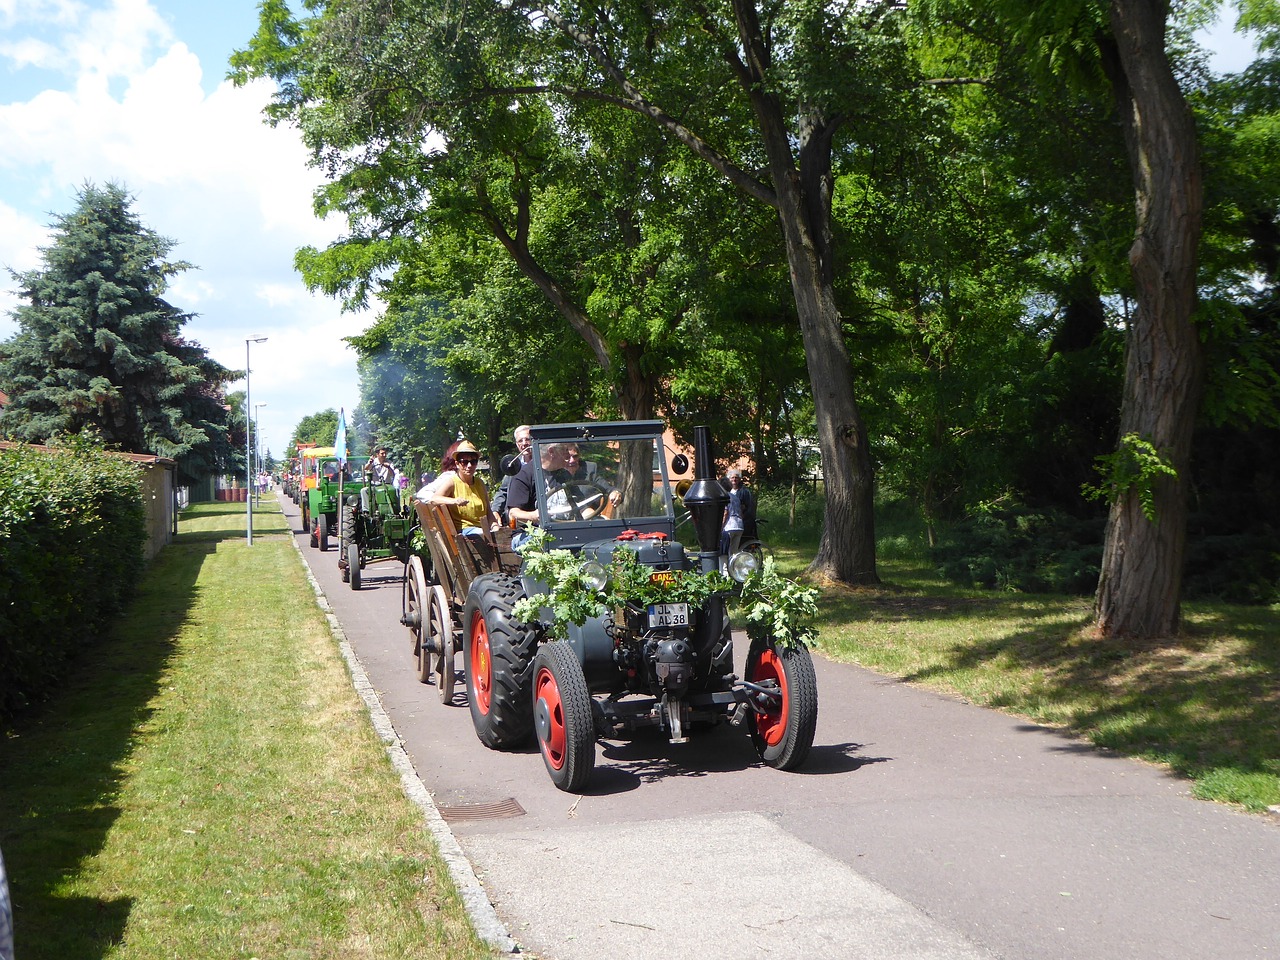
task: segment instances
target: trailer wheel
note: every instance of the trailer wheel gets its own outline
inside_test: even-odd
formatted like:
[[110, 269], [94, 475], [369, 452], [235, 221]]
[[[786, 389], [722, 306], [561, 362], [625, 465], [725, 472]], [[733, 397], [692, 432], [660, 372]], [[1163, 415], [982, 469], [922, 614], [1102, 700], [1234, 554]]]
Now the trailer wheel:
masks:
[[455, 685], [455, 646], [452, 616], [444, 588], [438, 584], [430, 588], [428, 607], [428, 623], [436, 657], [435, 671], [439, 698], [444, 705], [452, 704]]
[[548, 774], [556, 787], [566, 792], [579, 792], [585, 787], [593, 771], [595, 755], [595, 732], [591, 698], [580, 661], [567, 643], [557, 641], [541, 645], [534, 659], [533, 704], [535, 733]]
[[412, 651], [415, 657], [419, 656], [422, 642], [428, 635], [427, 609], [428, 603], [428, 588], [425, 574], [420, 558], [415, 556], [410, 558], [405, 570], [402, 599], [402, 622], [409, 628], [412, 644]]
[[788, 770], [798, 768], [807, 757], [815, 735], [817, 714], [817, 688], [815, 672], [810, 652], [803, 646], [780, 648], [772, 641], [756, 639], [750, 643], [745, 672], [746, 679], [752, 683], [777, 690], [780, 698], [764, 706], [760, 712], [753, 710], [748, 716], [748, 727], [754, 747], [764, 763], [778, 769]]
[[321, 552], [327, 552], [329, 548], [330, 524], [328, 514], [320, 513], [318, 520], [318, 544]]
[[538, 641], [538, 631], [533, 627], [516, 620], [511, 613], [513, 606], [524, 594], [517, 577], [500, 574], [485, 574], [472, 581], [463, 617], [463, 654], [470, 711], [477, 736], [487, 746], [497, 749], [509, 749], [525, 744], [533, 731], [532, 691], [532, 664]]

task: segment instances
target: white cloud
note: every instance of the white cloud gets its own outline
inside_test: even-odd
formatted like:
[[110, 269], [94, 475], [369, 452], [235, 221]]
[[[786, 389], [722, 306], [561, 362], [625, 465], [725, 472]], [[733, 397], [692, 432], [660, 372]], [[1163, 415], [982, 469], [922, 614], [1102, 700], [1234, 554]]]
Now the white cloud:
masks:
[[[278, 454], [288, 442], [288, 431], [303, 416], [329, 406], [351, 408], [358, 399], [354, 352], [340, 341], [368, 326], [368, 318], [341, 314], [336, 303], [310, 294], [292, 268], [294, 251], [301, 245], [326, 246], [337, 234], [336, 226], [315, 220], [310, 197], [322, 178], [306, 166], [307, 154], [293, 129], [264, 125], [261, 112], [272, 90], [264, 81], [237, 88], [225, 81], [206, 95], [202, 87], [205, 66], [145, 0], [118, 0], [90, 11], [82, 4], [0, 1], [0, 21], [10, 24], [39, 20], [62, 23], [63, 33], [9, 37], [0, 52], [14, 63], [36, 63], [54, 49], [71, 75], [65, 84], [13, 102], [0, 102], [0, 262], [21, 270], [39, 266], [38, 246], [47, 243], [46, 222], [71, 208], [76, 190], [86, 182], [123, 184], [136, 198], [134, 209], [145, 225], [176, 242], [171, 258], [191, 261], [198, 268], [177, 277], [165, 296], [178, 307], [200, 314], [184, 330], [228, 368], [244, 368], [244, 337], [262, 334], [270, 339], [253, 347], [253, 395], [271, 406], [263, 409], [263, 435]], [[0, 338], [11, 336], [13, 296], [0, 292]]]
[[40, 264], [39, 247], [47, 245], [50, 233], [43, 224], [21, 213], [0, 200], [0, 267], [5, 269], [0, 276], [0, 336], [4, 334], [9, 325], [8, 316], [19, 304], [8, 270], [23, 272], [36, 268]]
[[84, 10], [83, 5], [75, 0], [0, 0], [0, 23], [7, 29], [26, 23], [44, 23], [56, 26], [63, 26], [74, 23]]
[[171, 42], [173, 37], [169, 27], [147, 0], [114, 0], [107, 9], [92, 10], [80, 20], [83, 30], [68, 35], [67, 50], [71, 57], [71, 65], [77, 73], [98, 73], [108, 77], [131, 77], [145, 71], [149, 54], [153, 47]]
[[16, 42], [0, 42], [0, 56], [11, 61], [11, 68], [17, 70], [32, 66], [49, 69], [59, 66], [62, 60], [61, 52], [54, 46], [34, 38], [24, 38]]

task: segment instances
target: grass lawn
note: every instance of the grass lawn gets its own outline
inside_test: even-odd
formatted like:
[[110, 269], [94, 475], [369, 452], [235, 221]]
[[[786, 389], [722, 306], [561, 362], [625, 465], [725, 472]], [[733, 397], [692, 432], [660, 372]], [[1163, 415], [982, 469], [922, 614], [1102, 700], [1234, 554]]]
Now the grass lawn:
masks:
[[[879, 571], [884, 586], [873, 589], [826, 588], [820, 603], [820, 650], [826, 655], [1080, 735], [1098, 745], [1163, 765], [1191, 781], [1196, 796], [1262, 810], [1280, 804], [1280, 607], [1185, 603], [1182, 636], [1156, 643], [1135, 644], [1097, 638], [1092, 629], [1092, 598], [1034, 595], [960, 589], [943, 581], [925, 561], [922, 539], [913, 544], [899, 533], [880, 542]], [[812, 543], [773, 548], [783, 572], [797, 577], [814, 554]]]
[[477, 938], [417, 808], [404, 795], [313, 596], [273, 496], [255, 514], [255, 545], [244, 542], [244, 504], [205, 504], [184, 513], [176, 541], [153, 564], [129, 613], [111, 636], [86, 636], [81, 668], [57, 699], [0, 743], [0, 837], [14, 892], [17, 955], [25, 960], [89, 960], [93, 958], [480, 958], [491, 954]]

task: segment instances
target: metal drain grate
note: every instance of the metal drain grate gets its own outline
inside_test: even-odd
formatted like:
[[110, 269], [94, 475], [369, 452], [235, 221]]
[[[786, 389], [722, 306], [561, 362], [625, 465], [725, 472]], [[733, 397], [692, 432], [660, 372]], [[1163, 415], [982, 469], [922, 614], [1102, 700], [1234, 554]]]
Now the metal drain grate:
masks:
[[487, 803], [465, 804], [437, 807], [441, 816], [445, 821], [487, 820], [519, 817], [525, 815], [526, 811], [513, 797]]

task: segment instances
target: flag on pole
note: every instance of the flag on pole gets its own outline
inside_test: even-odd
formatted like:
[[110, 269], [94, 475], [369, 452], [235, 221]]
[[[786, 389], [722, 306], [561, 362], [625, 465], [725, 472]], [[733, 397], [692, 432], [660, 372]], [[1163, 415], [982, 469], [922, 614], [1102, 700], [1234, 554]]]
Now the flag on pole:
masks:
[[334, 443], [335, 455], [344, 466], [347, 458], [347, 431], [344, 408], [340, 408], [336, 433]]

